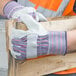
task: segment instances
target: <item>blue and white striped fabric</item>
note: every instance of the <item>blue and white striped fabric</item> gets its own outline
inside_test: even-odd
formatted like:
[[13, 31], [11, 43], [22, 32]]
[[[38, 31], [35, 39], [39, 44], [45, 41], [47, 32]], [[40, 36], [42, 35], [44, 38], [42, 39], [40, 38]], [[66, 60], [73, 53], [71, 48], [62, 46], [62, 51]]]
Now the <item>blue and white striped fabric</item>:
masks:
[[18, 56], [16, 54], [16, 59], [17, 59], [21, 60], [26, 59], [26, 54], [27, 42], [27, 37], [26, 36], [21, 38], [16, 38], [12, 39], [12, 44], [13, 44], [12, 48], [13, 46], [13, 51], [21, 54], [22, 55]]
[[[22, 54], [19, 56], [16, 55], [16, 59], [22, 60], [25, 59], [34, 58], [42, 55], [57, 54], [62, 54], [62, 55], [66, 54], [67, 48], [67, 44], [66, 37], [67, 39], [66, 34], [66, 32], [50, 32], [46, 35], [42, 36], [36, 36], [36, 39], [34, 38], [35, 36], [32, 36], [32, 38], [28, 39], [28, 36], [25, 36], [21, 38], [14, 38], [12, 39], [13, 51]], [[31, 41], [30, 44], [31, 42], [30, 46], [28, 42]]]

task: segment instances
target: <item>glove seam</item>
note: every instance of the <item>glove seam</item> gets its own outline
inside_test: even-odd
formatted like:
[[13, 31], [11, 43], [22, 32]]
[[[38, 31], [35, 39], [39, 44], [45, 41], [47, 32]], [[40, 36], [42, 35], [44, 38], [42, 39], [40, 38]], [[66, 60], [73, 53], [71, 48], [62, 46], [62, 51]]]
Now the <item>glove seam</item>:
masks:
[[65, 39], [66, 47], [64, 55], [68, 52], [67, 47], [67, 32], [65, 30]]

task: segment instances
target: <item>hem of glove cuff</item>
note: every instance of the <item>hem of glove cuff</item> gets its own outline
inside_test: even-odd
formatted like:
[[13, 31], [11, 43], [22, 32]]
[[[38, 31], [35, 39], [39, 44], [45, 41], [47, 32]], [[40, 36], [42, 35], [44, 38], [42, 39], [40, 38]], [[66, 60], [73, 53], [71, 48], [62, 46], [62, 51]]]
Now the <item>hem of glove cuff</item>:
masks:
[[67, 53], [67, 32], [65, 30], [65, 37], [66, 47], [65, 51], [66, 50], [64, 55], [68, 54]]
[[11, 2], [13, 1], [8, 1], [10, 2], [7, 2], [3, 9], [3, 13], [5, 16], [5, 11], [4, 11], [6, 6]]
[[23, 8], [24, 8], [24, 7], [14, 1], [10, 1], [4, 6], [3, 11], [4, 15], [8, 18], [11, 18], [14, 12]]

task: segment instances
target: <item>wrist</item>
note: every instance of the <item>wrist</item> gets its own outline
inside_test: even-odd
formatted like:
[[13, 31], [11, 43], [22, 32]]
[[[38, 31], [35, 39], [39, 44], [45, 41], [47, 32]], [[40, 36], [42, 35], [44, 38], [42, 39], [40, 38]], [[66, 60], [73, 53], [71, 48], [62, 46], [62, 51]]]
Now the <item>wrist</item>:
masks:
[[67, 46], [68, 52], [73, 52], [71, 51], [76, 50], [76, 30], [72, 30], [74, 31], [68, 31], [67, 34]]
[[4, 15], [8, 18], [12, 18], [12, 16], [14, 12], [23, 8], [24, 8], [24, 7], [14, 1], [12, 1], [8, 2], [5, 6], [3, 12], [4, 10]]
[[6, 4], [12, 0], [3, 0], [5, 1], [1, 0], [0, 1], [1, 5], [0, 6], [0, 15], [4, 15], [3, 10]]

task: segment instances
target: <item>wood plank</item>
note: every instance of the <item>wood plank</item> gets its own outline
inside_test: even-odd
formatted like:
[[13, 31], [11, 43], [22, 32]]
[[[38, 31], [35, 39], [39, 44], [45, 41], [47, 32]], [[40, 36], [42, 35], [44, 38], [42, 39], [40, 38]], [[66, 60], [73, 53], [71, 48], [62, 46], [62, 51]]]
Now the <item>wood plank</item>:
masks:
[[[17, 61], [13, 60], [10, 62], [12, 62], [12, 66], [8, 66], [11, 67], [12, 71], [10, 71], [9, 76], [40, 76], [42, 75], [56, 72], [69, 69], [74, 68], [76, 67], [76, 58], [75, 60], [76, 56], [76, 53], [71, 53], [69, 54], [68, 54], [64, 56], [59, 55], [55, 56], [50, 56], [38, 59], [25, 61], [19, 61], [15, 60]], [[56, 31], [56, 30], [58, 31], [67, 30], [65, 31], [76, 29], [76, 17], [67, 17], [69, 18], [65, 17], [59, 17], [61, 18], [56, 18], [56, 20], [54, 19], [49, 19], [52, 21], [46, 22], [41, 23], [46, 30], [51, 31], [51, 30]], [[7, 40], [7, 43], [8, 47], [6, 47], [10, 50], [11, 49], [10, 46], [10, 40], [11, 30], [13, 26], [9, 26], [11, 25], [15, 25], [17, 28], [18, 29], [26, 30], [27, 29], [24, 24], [15, 22], [14, 23], [10, 20], [6, 22], [8, 27], [9, 27], [8, 31], [6, 32], [8, 33], [7, 38], [10, 38]], [[8, 41], [9, 39], [9, 44], [8, 46]], [[15, 71], [12, 70], [14, 69]], [[47, 30], [46, 28], [47, 26]]]
[[0, 19], [0, 76], [7, 76], [8, 72], [8, 56], [6, 50], [6, 42], [5, 29], [5, 19]]
[[17, 76], [22, 76], [20, 75], [25, 76], [39, 76], [52, 73], [60, 71], [69, 69], [74, 68], [76, 67], [76, 58], [75, 60], [76, 56], [76, 53], [71, 53], [73, 54], [68, 54], [64, 56], [50, 56], [43, 58], [33, 60], [25, 61], [24, 63], [20, 64], [18, 64], [18, 69], [17, 67], [18, 72], [17, 70]]

